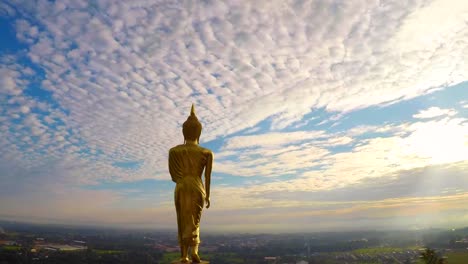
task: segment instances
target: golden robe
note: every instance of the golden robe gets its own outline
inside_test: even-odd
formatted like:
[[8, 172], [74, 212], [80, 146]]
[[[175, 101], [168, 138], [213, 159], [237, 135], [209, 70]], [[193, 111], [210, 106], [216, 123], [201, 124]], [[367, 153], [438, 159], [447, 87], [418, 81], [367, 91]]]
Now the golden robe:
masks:
[[202, 210], [204, 206], [205, 196], [205, 189], [202, 180], [202, 174], [209, 158], [212, 154], [210, 150], [206, 149], [194, 144], [186, 144], [177, 146], [169, 150], [169, 170], [172, 179], [176, 184], [174, 196], [177, 215], [178, 233], [179, 244], [192, 245], [200, 243], [199, 232], [199, 228]]

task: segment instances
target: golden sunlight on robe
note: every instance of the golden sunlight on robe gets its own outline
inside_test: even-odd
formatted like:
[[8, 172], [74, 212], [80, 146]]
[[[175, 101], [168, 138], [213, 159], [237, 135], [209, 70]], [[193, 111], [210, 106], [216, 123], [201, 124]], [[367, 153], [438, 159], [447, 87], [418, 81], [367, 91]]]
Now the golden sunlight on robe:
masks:
[[179, 244], [192, 245], [200, 243], [199, 232], [199, 228], [202, 210], [204, 206], [205, 195], [205, 191], [201, 177], [203, 171], [207, 163], [208, 156], [212, 152], [197, 145], [189, 145], [179, 145], [169, 150], [169, 170], [173, 181], [176, 182], [175, 193], [175, 203], [177, 215], [178, 233]]

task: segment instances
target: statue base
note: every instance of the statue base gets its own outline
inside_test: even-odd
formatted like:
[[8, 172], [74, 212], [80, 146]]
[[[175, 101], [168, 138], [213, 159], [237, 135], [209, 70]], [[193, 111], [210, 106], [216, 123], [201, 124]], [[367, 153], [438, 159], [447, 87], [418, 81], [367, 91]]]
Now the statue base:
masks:
[[194, 262], [190, 261], [186, 262], [182, 262], [178, 260], [171, 262], [171, 264], [209, 264], [209, 261], [200, 260], [202, 261], [200, 262]]

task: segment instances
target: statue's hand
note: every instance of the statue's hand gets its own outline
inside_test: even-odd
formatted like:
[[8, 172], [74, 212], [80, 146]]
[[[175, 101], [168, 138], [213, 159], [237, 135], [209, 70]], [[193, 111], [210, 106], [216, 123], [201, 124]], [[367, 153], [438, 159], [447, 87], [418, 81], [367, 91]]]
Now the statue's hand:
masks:
[[207, 197], [205, 198], [206, 208], [209, 208], [210, 206], [210, 201], [209, 197]]

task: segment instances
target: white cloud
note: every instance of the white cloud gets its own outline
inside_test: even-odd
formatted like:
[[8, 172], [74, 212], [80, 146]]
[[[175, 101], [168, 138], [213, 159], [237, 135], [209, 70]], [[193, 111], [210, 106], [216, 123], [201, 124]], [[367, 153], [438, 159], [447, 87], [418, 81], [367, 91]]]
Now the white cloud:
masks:
[[372, 134], [379, 133], [377, 134], [388, 133], [394, 133], [400, 131], [401, 131], [403, 124], [402, 126], [398, 126], [386, 124], [386, 125], [377, 126], [365, 125], [360, 125], [347, 130], [346, 134], [351, 137], [360, 136], [360, 135], [372, 133]]
[[418, 113], [413, 115], [414, 118], [422, 119], [426, 119], [435, 117], [444, 116], [444, 115], [448, 116], [452, 116], [458, 114], [456, 113], [458, 112], [453, 109], [442, 109], [438, 107], [430, 107], [430, 108], [423, 110], [419, 111]]
[[468, 109], [468, 101], [461, 101], [460, 104], [462, 107], [466, 109], [467, 107]]
[[20, 109], [20, 111], [24, 114], [30, 113], [29, 112], [30, 110], [28, 106], [22, 106]]
[[14, 8], [13, 8], [8, 4], [3, 2], [1, 3], [0, 4], [0, 14], [5, 16], [9, 15], [10, 16], [14, 16], [16, 12], [15, 12]]
[[[371, 178], [390, 177], [401, 171], [441, 164], [449, 164], [468, 160], [468, 128], [466, 119], [457, 118], [445, 119], [388, 126], [383, 130], [392, 132], [386, 135], [377, 134], [365, 139], [356, 140], [348, 136], [328, 135], [321, 139], [310, 139], [305, 142], [298, 142], [284, 145], [291, 137], [286, 133], [276, 135], [283, 137], [272, 141], [266, 140], [264, 145], [258, 143], [263, 140], [251, 141], [247, 140], [241, 141], [245, 137], [236, 137], [240, 141], [236, 145], [244, 148], [228, 148], [217, 161], [216, 171], [241, 176], [258, 176], [271, 177], [290, 174], [301, 176], [285, 182], [263, 184], [263, 190], [274, 190], [281, 189], [291, 191], [300, 191], [341, 188], [355, 184], [365, 178]], [[329, 151], [329, 147], [351, 144], [349, 149], [338, 152]], [[356, 127], [356, 131], [363, 131], [362, 127]], [[266, 134], [264, 139], [269, 139], [270, 135]], [[233, 144], [229, 140], [225, 146]], [[255, 137], [261, 139], [261, 135]]]
[[[3, 103], [0, 143], [2, 166], [10, 168], [9, 177], [16, 178], [15, 174], [21, 167], [33, 174], [39, 171], [41, 176], [67, 180], [67, 184], [89, 184], [104, 181], [130, 181], [152, 178], [167, 178], [167, 152], [170, 147], [183, 142], [180, 126], [187, 116], [192, 102], [196, 104], [198, 116], [205, 126], [201, 141], [223, 138], [227, 140], [216, 167], [216, 171], [245, 176], [277, 176], [310, 172], [294, 182], [267, 186], [271, 188], [327, 188], [354, 183], [365, 176], [378, 176], [399, 170], [434, 163], [452, 162], [466, 158], [463, 146], [466, 122], [443, 119], [434, 123], [409, 125], [413, 130], [393, 126], [377, 128], [380, 132], [395, 133], [358, 142], [355, 138], [359, 133], [369, 133], [371, 128], [360, 127], [345, 133], [331, 134], [319, 131], [280, 132], [276, 131], [302, 122], [305, 115], [322, 108], [339, 116], [349, 111], [420, 96], [438, 88], [468, 80], [466, 44], [467, 34], [465, 1], [418, 1], [409, 2], [304, 1], [291, 4], [284, 2], [212, 2], [162, 3], [151, 1], [100, 1], [96, 3], [83, 1], [13, 1], [9, 4], [0, 4], [0, 13], [11, 15], [17, 11], [23, 15], [15, 24], [16, 37], [27, 45], [25, 49], [29, 59], [44, 72], [40, 74], [23, 65], [18, 57], [3, 56], [0, 67], [0, 99]], [[23, 93], [30, 80], [43, 77], [41, 87], [52, 95], [46, 100]], [[271, 132], [228, 138], [234, 133], [253, 127], [266, 120], [271, 120]], [[113, 166], [115, 160], [142, 160], [142, 166], [131, 171]], [[333, 155], [328, 148], [346, 145], [354, 150]], [[441, 153], [450, 147], [457, 151], [443, 157]], [[323, 176], [310, 171], [321, 167]], [[340, 179], [345, 169], [351, 176]], [[446, 109], [444, 115], [452, 115], [454, 110]], [[453, 133], [437, 126], [452, 127]], [[441, 134], [424, 132], [421, 127]], [[391, 151], [400, 146], [401, 154]], [[248, 133], [259, 133], [254, 129]]]
[[28, 82], [23, 78], [25, 74], [24, 73], [24, 68], [17, 64], [9, 61], [9, 58], [3, 56], [0, 60], [1, 65], [0, 66], [0, 96], [6, 96], [11, 95], [16, 96], [21, 94], [25, 86]]
[[297, 131], [295, 132], [273, 133], [269, 133], [257, 135], [239, 136], [233, 137], [228, 140], [224, 147], [226, 149], [236, 149], [250, 147], [261, 146], [265, 147], [270, 146], [287, 145], [314, 139], [327, 137], [324, 131]]

